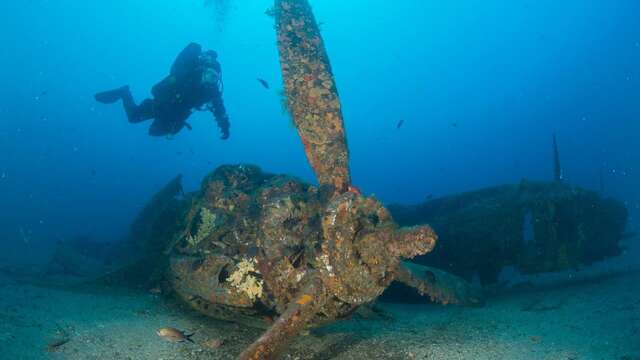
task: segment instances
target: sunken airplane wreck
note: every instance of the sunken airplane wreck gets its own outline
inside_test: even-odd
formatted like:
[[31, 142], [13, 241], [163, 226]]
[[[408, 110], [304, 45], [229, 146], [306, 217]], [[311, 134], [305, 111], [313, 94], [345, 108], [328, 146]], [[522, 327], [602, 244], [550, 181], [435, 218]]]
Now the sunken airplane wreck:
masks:
[[[318, 325], [349, 316], [360, 306], [373, 302], [393, 280], [412, 287], [432, 301], [465, 305], [482, 305], [482, 295], [461, 278], [471, 279], [475, 272], [486, 286], [494, 283], [501, 267], [514, 266], [527, 274], [564, 270], [619, 254], [627, 210], [616, 201], [602, 198], [596, 193], [573, 187], [561, 182], [536, 183], [530, 182], [495, 187], [433, 200], [417, 206], [389, 206], [389, 211], [373, 198], [366, 198], [349, 190], [335, 196], [332, 187], [315, 187], [289, 176], [268, 174], [251, 165], [224, 165], [204, 179], [198, 192], [183, 194], [177, 177], [155, 196], [131, 228], [138, 248], [151, 258], [152, 281], [162, 283], [166, 293], [172, 292], [199, 312], [217, 318], [269, 329], [241, 358], [273, 358], [294, 335], [304, 327]], [[427, 220], [439, 231], [439, 238], [427, 227], [398, 227], [395, 221], [404, 226], [414, 226]], [[401, 262], [400, 257], [416, 256], [412, 263]], [[162, 209], [149, 214], [148, 209]]]
[[[204, 313], [215, 317], [250, 323], [263, 322], [266, 332], [240, 355], [238, 359], [273, 359], [278, 357], [291, 339], [306, 327], [350, 316], [360, 305], [371, 303], [395, 280], [404, 282], [432, 300], [445, 303], [474, 303], [482, 300], [463, 279], [438, 271], [420, 270], [433, 276], [413, 273], [400, 260], [432, 251], [437, 235], [426, 225], [400, 229], [383, 205], [374, 198], [362, 196], [351, 183], [341, 106], [322, 38], [308, 2], [276, 0], [272, 13], [276, 20], [277, 42], [288, 105], [309, 161], [318, 179], [319, 188], [286, 176], [264, 174], [254, 166], [222, 166], [205, 179], [199, 192], [187, 194], [178, 202], [179, 187], [172, 183], [152, 200], [155, 205], [145, 208], [148, 227], [137, 221], [135, 242], [149, 248], [144, 268], [153, 263], [166, 271], [167, 286], [193, 307]], [[165, 213], [180, 214], [174, 222], [168, 221]], [[276, 319], [270, 324], [263, 321], [265, 317]], [[169, 234], [171, 229], [177, 230], [165, 237], [150, 234]], [[150, 235], [144, 236], [145, 228]]]
[[557, 141], [554, 133], [553, 138], [553, 169], [554, 177], [552, 182], [539, 182], [523, 181], [519, 184], [497, 186], [431, 200], [414, 206], [390, 205], [389, 209], [398, 223], [404, 227], [428, 222], [440, 236], [434, 252], [416, 257], [413, 261], [420, 264], [438, 267], [469, 280], [476, 276], [483, 285], [492, 285], [498, 282], [500, 272], [506, 267], [512, 267], [524, 274], [533, 274], [574, 269], [623, 253], [621, 242], [625, 237], [628, 211], [621, 202], [603, 196], [595, 192], [572, 186], [564, 181]]
[[264, 327], [267, 331], [240, 355], [237, 359], [276, 359], [285, 349], [290, 340], [305, 328], [349, 316], [360, 306], [373, 302], [394, 281], [403, 282], [434, 302], [474, 305], [482, 302], [482, 296], [462, 278], [432, 267], [406, 263], [402, 260], [424, 255], [437, 248], [437, 234], [420, 219], [409, 227], [399, 227], [388, 209], [373, 197], [365, 197], [351, 184], [348, 153], [340, 102], [326, 51], [310, 6], [306, 0], [276, 0], [272, 13], [276, 20], [277, 42], [288, 105], [309, 161], [320, 185], [312, 186], [289, 176], [268, 174], [251, 165], [221, 166], [203, 180], [200, 190], [194, 193], [182, 194], [179, 176], [166, 186], [136, 220], [132, 238], [142, 255], [139, 264], [107, 276], [114, 283], [126, 273], [143, 274], [142, 270], [198, 311], [213, 317]]
[[518, 184], [503, 185], [435, 199], [413, 206], [390, 205], [389, 209], [400, 226], [429, 223], [439, 235], [439, 240], [433, 252], [413, 259], [416, 263], [440, 268], [469, 280], [477, 277], [484, 286], [497, 284], [500, 272], [507, 267], [512, 267], [524, 274], [533, 274], [575, 269], [622, 253], [621, 242], [624, 237], [628, 211], [619, 201], [603, 198], [597, 193], [563, 183], [522, 181]]

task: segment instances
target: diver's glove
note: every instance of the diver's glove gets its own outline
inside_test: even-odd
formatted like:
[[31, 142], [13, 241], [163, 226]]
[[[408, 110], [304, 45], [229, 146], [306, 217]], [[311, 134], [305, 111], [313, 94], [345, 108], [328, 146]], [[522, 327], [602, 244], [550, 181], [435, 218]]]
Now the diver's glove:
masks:
[[224, 140], [228, 139], [230, 135], [229, 133], [230, 123], [227, 115], [225, 114], [218, 117], [216, 117], [216, 121], [221, 131], [222, 135], [221, 134], [221, 139]]
[[222, 133], [221, 138], [223, 140], [229, 139], [229, 131], [230, 125], [229, 118], [225, 111], [224, 106], [220, 100], [217, 107], [211, 104], [206, 107], [212, 112], [215, 120]]
[[225, 117], [222, 121], [218, 121], [218, 123], [221, 133], [221, 139], [224, 140], [228, 139], [230, 135], [229, 130], [230, 125], [227, 118]]

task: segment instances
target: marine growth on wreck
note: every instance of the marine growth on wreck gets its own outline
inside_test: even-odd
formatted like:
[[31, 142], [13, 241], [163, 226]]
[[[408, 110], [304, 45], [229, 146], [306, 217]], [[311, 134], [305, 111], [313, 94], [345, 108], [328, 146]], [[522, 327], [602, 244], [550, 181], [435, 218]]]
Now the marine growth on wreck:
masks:
[[[168, 278], [172, 289], [188, 304], [207, 315], [260, 327], [268, 327], [270, 318], [289, 314], [292, 305], [306, 321], [290, 325], [295, 329], [314, 324], [320, 324], [349, 315], [357, 306], [370, 302], [380, 295], [394, 278], [419, 288], [421, 292], [434, 300], [449, 303], [466, 303], [471, 292], [464, 292], [468, 286], [459, 278], [438, 277], [441, 282], [436, 285], [409, 273], [400, 262], [400, 257], [412, 257], [430, 250], [435, 243], [435, 234], [427, 227], [398, 229], [387, 211], [374, 199], [347, 192], [331, 200], [317, 188], [289, 176], [266, 174], [254, 165], [221, 166], [204, 180], [200, 192], [190, 195], [191, 211], [186, 212], [183, 229], [194, 229], [201, 224], [201, 217], [191, 215], [204, 207], [217, 218], [215, 227], [199, 242], [190, 241], [184, 230], [177, 231], [167, 242], [175, 242], [171, 252]], [[274, 353], [283, 344], [277, 343], [273, 349]]]
[[433, 253], [417, 257], [414, 261], [421, 264], [439, 267], [470, 280], [477, 275], [483, 284], [495, 284], [503, 268], [511, 267], [528, 274], [576, 269], [621, 253], [621, 241], [625, 232], [627, 220], [627, 209], [619, 201], [601, 197], [598, 193], [557, 181], [551, 182], [532, 182], [524, 181], [518, 184], [493, 187], [431, 200], [421, 204], [411, 206], [393, 205], [389, 207], [397, 222], [404, 226], [427, 223], [432, 225], [439, 235], [439, 241]]
[[[576, 144], [558, 144], [567, 134], [553, 135], [544, 171], [550, 173], [548, 182], [524, 181], [438, 197], [414, 205], [384, 204], [381, 199], [397, 190], [401, 194], [452, 192], [473, 184], [488, 162], [476, 165], [477, 154], [465, 147], [472, 143], [498, 163], [507, 151], [495, 151], [478, 133], [496, 142], [496, 98], [515, 108], [530, 88], [485, 95], [481, 91], [514, 80], [480, 76], [482, 56], [499, 52], [487, 45], [491, 33], [481, 21], [479, 41], [466, 42], [468, 18], [486, 21], [488, 12], [442, 2], [388, 2], [389, 24], [362, 23], [382, 31], [376, 36], [366, 33], [377, 58], [368, 56], [344, 73], [360, 75], [361, 63], [393, 58], [368, 76], [374, 81], [354, 81], [355, 105], [366, 109], [354, 122], [343, 108], [340, 89], [310, 0], [275, 0], [261, 20], [268, 23], [271, 64], [256, 55], [266, 42], [248, 38], [244, 32], [230, 42], [225, 31], [245, 22], [236, 20], [234, 0], [206, 0], [187, 16], [188, 31], [181, 34], [173, 23], [166, 25], [172, 32], [153, 36], [153, 45], [191, 35], [211, 44], [188, 43], [164, 79], [150, 90], [153, 96], [136, 105], [128, 85], [97, 93], [94, 98], [102, 104], [122, 103], [128, 123], [149, 121], [149, 133], [157, 138], [148, 144], [138, 138], [122, 146], [132, 154], [112, 159], [119, 173], [88, 166], [93, 187], [100, 176], [133, 189], [131, 181], [152, 192], [145, 176], [168, 176], [187, 169], [184, 191], [182, 174], [171, 179], [144, 204], [134, 201], [109, 205], [124, 213], [143, 206], [128, 228], [110, 230], [125, 234], [118, 242], [98, 242], [91, 234], [63, 239], [54, 234], [48, 263], [36, 272], [0, 265], [0, 356], [23, 339], [12, 332], [31, 327], [41, 341], [43, 329], [51, 332], [40, 349], [55, 358], [174, 358], [198, 359], [223, 357], [244, 360], [307, 359], [369, 358], [373, 359], [510, 358], [583, 359], [578, 350], [586, 344], [600, 356], [610, 339], [592, 328], [622, 328], [608, 318], [614, 308], [620, 319], [631, 324], [619, 338], [637, 335], [638, 303], [632, 286], [638, 275], [603, 290], [607, 301], [592, 294], [594, 307], [583, 306], [573, 288], [563, 289], [579, 269], [623, 254], [632, 206], [605, 196], [604, 165], [600, 164], [600, 193], [572, 184], [571, 168], [562, 169], [560, 152]], [[279, 99], [297, 130], [292, 139], [304, 153], [315, 178], [303, 180], [290, 175], [269, 172], [249, 163], [225, 164], [232, 159], [271, 159], [275, 141], [266, 111], [242, 112], [261, 101], [274, 107]], [[195, 121], [202, 111], [224, 131], [216, 148], [175, 138], [207, 127]], [[568, 277], [554, 296], [532, 282], [551, 272]], [[402, 27], [401, 9], [436, 13], [428, 20]], [[366, 171], [351, 174], [350, 150], [365, 152]], [[91, 315], [70, 316], [67, 324], [58, 325], [60, 314], [78, 306], [86, 307]], [[499, 44], [504, 52], [526, 48], [512, 42], [524, 32], [514, 31]], [[490, 66], [510, 74], [524, 56], [518, 52], [510, 63], [492, 62]], [[37, 112], [57, 109], [58, 101], [44, 101], [47, 91], [39, 90]], [[24, 249], [38, 232], [21, 226], [15, 228]], [[429, 58], [457, 40], [464, 43], [444, 60]], [[532, 283], [526, 291], [503, 280], [506, 272]], [[345, 124], [365, 130], [349, 149]], [[453, 158], [466, 170], [457, 176], [442, 175]], [[204, 8], [210, 18], [204, 33], [193, 15]], [[474, 103], [455, 113], [465, 96], [482, 99], [490, 105]], [[633, 359], [640, 348], [632, 343], [632, 351], [616, 351], [617, 359]], [[78, 352], [77, 348], [106, 347], [109, 355]], [[132, 13], [147, 6], [142, 2], [117, 4]], [[587, 63], [561, 69], [572, 76], [589, 68]], [[358, 7], [346, 20], [367, 20], [367, 13]], [[145, 43], [144, 52], [123, 51], [122, 57], [139, 58], [143, 52], [154, 53]], [[360, 86], [372, 87], [382, 95], [373, 101]], [[440, 42], [424, 35], [440, 31], [450, 37]], [[378, 198], [358, 187], [389, 190]], [[46, 315], [58, 303], [56, 316], [23, 316], [27, 311]], [[33, 83], [45, 83], [51, 74], [41, 70]], [[165, 16], [178, 24], [174, 6], [171, 2]], [[609, 300], [610, 289], [621, 289], [618, 303]], [[446, 5], [455, 13], [450, 24], [444, 22]], [[98, 28], [102, 37], [113, 36], [112, 26]], [[528, 6], [513, 22], [531, 19]], [[109, 68], [102, 80], [111, 82], [118, 74]], [[2, 164], [1, 185], [12, 180]], [[159, 84], [171, 90], [158, 102]], [[222, 68], [228, 85], [223, 106]], [[33, 129], [50, 126], [44, 115]], [[92, 110], [90, 116], [110, 117], [114, 114]], [[602, 19], [597, 36], [610, 32]], [[465, 89], [468, 79], [486, 85]], [[85, 23], [101, 22], [96, 10]], [[522, 139], [514, 138], [498, 146], [500, 150]], [[34, 163], [24, 173], [41, 175]], [[494, 184], [521, 176], [511, 172]], [[538, 83], [534, 73], [527, 73], [521, 78]], [[42, 40], [36, 49], [50, 48], [52, 42]], [[421, 80], [442, 78], [439, 87]], [[204, 96], [184, 96], [196, 87]], [[45, 14], [58, 3], [45, 1]], [[104, 202], [90, 210], [102, 215]], [[381, 2], [359, 4], [363, 7], [383, 6]], [[584, 344], [574, 341], [575, 334], [586, 337]], [[248, 60], [259, 62], [260, 70], [252, 69]], [[423, 40], [431, 41], [424, 52], [420, 50]], [[560, 330], [557, 336], [547, 331], [554, 326]], [[281, 166], [264, 160], [265, 168]], [[367, 314], [376, 320], [359, 323]], [[418, 28], [415, 39], [405, 33]], [[163, 114], [171, 127], [162, 128]], [[478, 53], [466, 53], [471, 43]], [[556, 106], [554, 96], [542, 94]], [[402, 43], [391, 52], [387, 46]], [[522, 137], [530, 141], [529, 128]]]

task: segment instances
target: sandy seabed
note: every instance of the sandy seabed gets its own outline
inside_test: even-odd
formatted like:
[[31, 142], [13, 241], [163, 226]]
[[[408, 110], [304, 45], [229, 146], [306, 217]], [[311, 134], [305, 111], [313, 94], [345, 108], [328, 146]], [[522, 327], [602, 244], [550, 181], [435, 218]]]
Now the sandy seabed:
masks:
[[[483, 308], [466, 308], [425, 304], [415, 305], [379, 304], [389, 318], [351, 319], [313, 330], [295, 341], [283, 359], [343, 360], [352, 359], [559, 359], [640, 360], [640, 272], [635, 269], [558, 286], [539, 286], [519, 291], [509, 291], [490, 297]], [[114, 289], [70, 290], [27, 283], [8, 276], [0, 277], [0, 359], [75, 359], [82, 360], [113, 359], [152, 360], [189, 359], [232, 359], [260, 334], [259, 330], [205, 318], [161, 296], [148, 293]], [[195, 334], [192, 343], [171, 343], [164, 341], [155, 334], [157, 328], [172, 326]], [[69, 341], [54, 349], [48, 349], [48, 344], [60, 336], [61, 331], [67, 334]], [[217, 348], [206, 347], [213, 340], [222, 340], [222, 345]]]

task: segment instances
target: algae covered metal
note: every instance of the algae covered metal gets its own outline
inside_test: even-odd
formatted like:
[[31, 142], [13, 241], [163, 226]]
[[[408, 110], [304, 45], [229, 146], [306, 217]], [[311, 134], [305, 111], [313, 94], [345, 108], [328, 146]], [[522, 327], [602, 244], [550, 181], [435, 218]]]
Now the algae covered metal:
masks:
[[511, 267], [528, 274], [574, 269], [622, 253], [620, 242], [624, 236], [628, 213], [623, 204], [616, 200], [604, 198], [595, 192], [579, 188], [559, 181], [557, 175], [554, 182], [522, 182], [518, 184], [498, 186], [444, 197], [413, 206], [393, 205], [389, 207], [397, 222], [405, 226], [428, 223], [438, 232], [440, 239], [433, 253], [414, 259], [420, 264], [438, 267], [468, 279], [477, 275], [484, 285], [496, 283], [502, 268]]
[[317, 23], [307, 1], [287, 0], [283, 1], [275, 1], [273, 12], [276, 21], [277, 43], [288, 106], [305, 149], [306, 154], [320, 184], [334, 186], [338, 191], [345, 190], [350, 184], [349, 161], [341, 105], [331, 67]]
[[209, 315], [261, 325], [256, 319], [264, 319], [265, 333], [240, 355], [239, 359], [275, 359], [302, 328], [349, 316], [361, 305], [372, 302], [395, 280], [404, 281], [435, 301], [467, 303], [455, 289], [469, 285], [454, 276], [451, 281], [461, 283], [460, 287], [430, 282], [411, 274], [400, 260], [431, 252], [436, 242], [436, 234], [426, 225], [399, 229], [386, 208], [376, 198], [363, 196], [351, 185], [348, 152], [340, 103], [324, 44], [307, 0], [276, 0], [272, 13], [276, 20], [277, 39], [287, 102], [309, 161], [321, 187], [315, 187], [287, 176], [265, 174], [256, 167], [246, 165], [221, 167], [203, 181], [200, 192], [192, 197], [184, 222], [184, 229], [176, 234], [170, 248], [169, 280], [176, 293], [195, 308]]
[[[221, 166], [204, 180], [200, 191], [190, 197], [190, 208], [185, 217], [183, 230], [177, 234], [171, 251], [169, 273], [170, 286], [185, 301], [198, 310], [211, 316], [269, 328], [265, 334], [242, 358], [268, 359], [277, 354], [291, 337], [306, 326], [323, 323], [348, 316], [360, 305], [374, 301], [393, 280], [403, 280], [407, 271], [399, 260], [428, 252], [434, 247], [437, 235], [427, 226], [400, 229], [392, 219], [388, 211], [374, 198], [347, 192], [329, 197], [317, 188], [289, 176], [266, 174], [254, 166], [245, 165]], [[409, 283], [434, 299], [446, 302], [457, 302], [455, 291], [444, 295], [438, 287], [415, 276]]]

